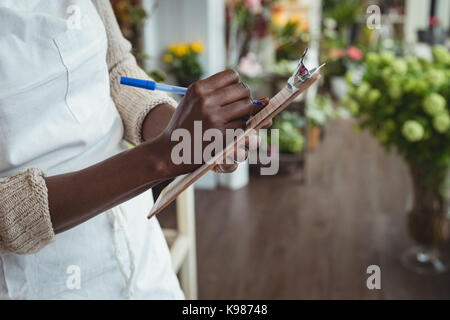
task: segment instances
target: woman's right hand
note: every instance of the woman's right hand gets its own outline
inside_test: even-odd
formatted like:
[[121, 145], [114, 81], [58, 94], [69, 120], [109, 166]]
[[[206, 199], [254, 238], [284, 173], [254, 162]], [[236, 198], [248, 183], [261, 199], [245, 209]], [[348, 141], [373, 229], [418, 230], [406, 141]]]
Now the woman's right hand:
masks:
[[[237, 72], [232, 70], [226, 70], [210, 77], [196, 82], [189, 87], [185, 96], [177, 108], [168, 125], [162, 135], [171, 147], [178, 142], [171, 142], [171, 136], [175, 129], [185, 129], [189, 131], [191, 135], [191, 160], [193, 163], [193, 140], [202, 137], [194, 137], [194, 121], [201, 121], [203, 132], [211, 128], [219, 129], [224, 135], [225, 142], [225, 129], [244, 129], [248, 118], [259, 110], [252, 102], [250, 91], [247, 85], [239, 82], [239, 76]], [[172, 169], [176, 175], [189, 172], [199, 166], [198, 164], [184, 164], [176, 166], [172, 162]]]

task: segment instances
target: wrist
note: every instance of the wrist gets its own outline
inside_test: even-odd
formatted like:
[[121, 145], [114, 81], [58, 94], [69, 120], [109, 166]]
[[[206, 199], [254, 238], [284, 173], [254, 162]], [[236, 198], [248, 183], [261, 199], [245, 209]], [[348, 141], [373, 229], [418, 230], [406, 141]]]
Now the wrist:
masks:
[[167, 133], [163, 132], [152, 140], [144, 143], [135, 148], [141, 148], [144, 154], [143, 159], [144, 159], [146, 176], [148, 181], [154, 181], [155, 177], [159, 180], [164, 180], [173, 178], [183, 173], [179, 165], [174, 164], [171, 158], [171, 154], [174, 143], [170, 139], [170, 137]]
[[144, 141], [151, 141], [160, 135], [164, 130], [167, 126], [174, 112], [175, 112], [175, 108], [171, 104], [163, 103], [165, 104], [160, 104], [154, 107], [147, 115], [143, 123], [142, 130], [142, 137]]

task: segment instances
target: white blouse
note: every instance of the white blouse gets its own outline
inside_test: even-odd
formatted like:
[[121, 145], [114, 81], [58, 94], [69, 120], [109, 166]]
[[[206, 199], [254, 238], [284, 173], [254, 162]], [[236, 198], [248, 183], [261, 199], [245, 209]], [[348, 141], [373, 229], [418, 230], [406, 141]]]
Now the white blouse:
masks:
[[[50, 176], [81, 169], [103, 160], [128, 148], [123, 140], [123, 128], [121, 119], [110, 96], [109, 74], [106, 62], [107, 41], [104, 26], [93, 5], [89, 0], [63, 1], [43, 0], [25, 1], [3, 0], [0, 4], [0, 173], [4, 177], [24, 167], [40, 167]], [[7, 299], [163, 299], [184, 298], [172, 268], [170, 254], [157, 219], [146, 220], [146, 215], [151, 207], [153, 199], [150, 190], [72, 229], [56, 235], [55, 240], [37, 253], [28, 255], [0, 254], [0, 298]], [[68, 8], [75, 5], [80, 14], [79, 28], [68, 20]]]

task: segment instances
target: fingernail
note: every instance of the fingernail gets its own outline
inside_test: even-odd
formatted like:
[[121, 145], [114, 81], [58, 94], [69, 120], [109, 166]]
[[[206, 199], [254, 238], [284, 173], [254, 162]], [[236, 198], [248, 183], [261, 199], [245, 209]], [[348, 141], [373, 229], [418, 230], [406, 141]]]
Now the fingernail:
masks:
[[269, 102], [269, 97], [265, 97], [257, 100], [260, 101], [265, 104], [268, 104]]

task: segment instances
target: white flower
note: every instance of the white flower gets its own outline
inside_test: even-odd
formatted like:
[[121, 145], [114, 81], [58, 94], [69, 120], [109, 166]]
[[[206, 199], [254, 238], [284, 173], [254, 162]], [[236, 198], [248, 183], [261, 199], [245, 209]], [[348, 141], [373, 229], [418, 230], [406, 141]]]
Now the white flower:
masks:
[[251, 78], [256, 77], [262, 74], [263, 70], [261, 65], [258, 62], [255, 53], [251, 52], [244, 57], [242, 57], [239, 63], [238, 67], [238, 71], [246, 76], [251, 77]]

